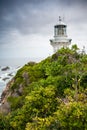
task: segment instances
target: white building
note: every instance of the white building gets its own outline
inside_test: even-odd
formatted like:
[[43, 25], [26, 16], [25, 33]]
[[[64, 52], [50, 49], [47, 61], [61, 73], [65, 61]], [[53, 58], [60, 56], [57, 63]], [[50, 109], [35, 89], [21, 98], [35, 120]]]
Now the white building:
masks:
[[71, 44], [71, 40], [73, 39], [69, 39], [67, 35], [67, 25], [63, 23], [60, 16], [59, 17], [59, 23], [58, 24], [54, 26], [54, 39], [52, 39], [50, 40], [50, 44], [51, 44], [54, 50], [54, 52], [55, 52], [62, 47], [66, 48], [67, 47]]

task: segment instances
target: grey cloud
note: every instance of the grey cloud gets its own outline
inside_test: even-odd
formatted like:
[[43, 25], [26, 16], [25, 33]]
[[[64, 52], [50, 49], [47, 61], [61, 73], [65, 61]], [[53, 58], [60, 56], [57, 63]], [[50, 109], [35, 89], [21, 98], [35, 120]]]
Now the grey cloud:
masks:
[[[87, 0], [0, 0], [0, 57], [3, 53], [4, 55], [4, 57], [9, 55], [10, 56], [14, 50], [14, 47], [18, 55], [22, 56], [22, 52], [20, 55], [18, 49], [19, 48], [20, 50], [26, 50], [26, 52], [30, 55], [29, 51], [31, 51], [31, 49], [30, 47], [32, 43], [34, 44], [32, 45], [35, 49], [35, 43], [38, 43], [37, 48], [39, 48], [39, 45], [41, 42], [42, 39], [42, 44], [44, 44], [44, 39], [50, 36], [53, 36], [53, 28], [54, 24], [57, 24], [59, 15], [65, 17], [65, 23], [67, 23], [68, 24], [69, 34], [71, 38], [77, 40], [77, 42], [79, 37], [81, 41], [82, 40], [87, 39], [86, 36], [87, 28], [87, 18], [86, 14], [87, 10], [86, 5], [87, 7]], [[37, 37], [39, 36], [40, 38], [41, 34], [43, 38], [39, 41], [38, 41]], [[25, 43], [30, 46], [29, 47], [28, 49], [27, 46], [25, 46]], [[37, 39], [32, 38], [32, 36], [35, 36], [36, 38]], [[43, 48], [40, 48], [40, 50], [38, 52], [42, 49], [43, 51]], [[17, 44], [18, 46], [18, 48], [16, 48]], [[48, 50], [50, 50], [49, 47]], [[34, 34], [36, 35], [32, 35], [33, 34]], [[78, 33], [78, 37], [77, 35]]]
[[[17, 22], [17, 20], [19, 24], [19, 22], [18, 20], [20, 20], [21, 23], [21, 20], [23, 20], [22, 12], [25, 17], [28, 9], [28, 15], [26, 16], [30, 16], [30, 18], [32, 17], [32, 13], [31, 10], [35, 8], [36, 4], [38, 4], [37, 1], [37, 0], [33, 0], [33, 2], [29, 0], [8, 0], [4, 1], [6, 0], [1, 0], [0, 3], [0, 27], [1, 31], [5, 26], [7, 28], [8, 26], [8, 28], [13, 25], [13, 27], [16, 26]], [[41, 1], [39, 0], [38, 0], [38, 2]], [[27, 6], [27, 11], [26, 9]], [[37, 7], [38, 9], [38, 6]]]
[[[53, 23], [52, 22], [56, 21], [57, 17], [58, 16], [62, 14], [62, 15], [66, 13], [67, 15], [68, 13], [71, 21], [71, 22], [75, 20], [75, 21], [82, 21], [83, 18], [85, 14], [81, 15], [79, 20], [79, 17], [76, 15], [80, 15], [77, 12], [78, 8], [78, 4], [80, 6], [86, 5], [87, 1], [85, 0], [79, 0], [79, 3], [78, 0], [44, 0], [45, 1], [41, 0], [1, 0], [0, 3], [0, 35], [8, 31], [16, 29], [21, 33], [23, 34], [34, 33], [41, 33], [39, 32], [44, 31], [44, 27], [50, 26], [48, 25]], [[77, 11], [76, 8], [74, 11], [74, 5], [77, 6]], [[70, 14], [71, 9], [72, 10], [73, 9], [73, 13]], [[76, 12], [75, 14], [75, 10], [76, 10]], [[73, 3], [73, 7], [72, 5]], [[61, 4], [61, 8], [60, 6]], [[84, 12], [84, 9], [83, 10]]]
[[[11, 0], [7, 0], [7, 2], [8, 4], [4, 3], [6, 2], [2, 2], [0, 5], [1, 7], [0, 10], [1, 8], [0, 14], [1, 12], [0, 19], [0, 33], [8, 31], [12, 29], [18, 29], [20, 32], [25, 33], [32, 32], [33, 26], [35, 30], [37, 28], [39, 27], [37, 27], [39, 22], [39, 25], [41, 22], [42, 24], [44, 20], [42, 20], [43, 18], [43, 16], [42, 16], [43, 12], [42, 11], [44, 7], [44, 6], [40, 1], [42, 0], [38, 0], [38, 3], [37, 0], [32, 1], [34, 2], [30, 1], [25, 0], [27, 1], [24, 2], [23, 0], [20, 2], [20, 0], [18, 2], [15, 0], [14, 4]], [[40, 14], [38, 13], [41, 12], [42, 14]], [[20, 3], [22, 4], [19, 4]]]

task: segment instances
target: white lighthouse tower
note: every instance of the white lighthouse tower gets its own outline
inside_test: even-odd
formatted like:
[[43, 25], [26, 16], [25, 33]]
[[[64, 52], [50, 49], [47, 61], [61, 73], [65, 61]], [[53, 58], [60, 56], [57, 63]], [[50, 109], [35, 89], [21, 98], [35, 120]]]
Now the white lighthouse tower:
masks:
[[50, 40], [50, 44], [51, 44], [54, 50], [54, 52], [55, 52], [62, 47], [66, 48], [67, 47], [71, 44], [71, 40], [73, 39], [69, 39], [67, 35], [67, 25], [63, 23], [60, 16], [59, 17], [59, 23], [58, 24], [54, 26], [54, 39], [52, 39]]

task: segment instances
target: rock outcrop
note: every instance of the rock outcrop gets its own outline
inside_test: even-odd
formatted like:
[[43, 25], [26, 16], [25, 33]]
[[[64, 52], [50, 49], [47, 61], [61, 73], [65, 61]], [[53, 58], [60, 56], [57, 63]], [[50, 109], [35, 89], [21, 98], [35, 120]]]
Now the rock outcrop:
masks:
[[[1, 99], [0, 104], [1, 102], [0, 108], [0, 112], [2, 112], [6, 114], [10, 112], [11, 110], [11, 105], [9, 101], [8, 102], [8, 97], [16, 97], [21, 96], [23, 91], [24, 85], [23, 83], [18, 84], [18, 85], [16, 89], [15, 87], [13, 91], [12, 88], [11, 88], [14, 83], [15, 83], [15, 79], [14, 77], [11, 81], [10, 80], [6, 86], [5, 90], [2, 92]], [[23, 80], [25, 80], [26, 84], [29, 84], [29, 77], [27, 72], [24, 72], [22, 76]]]
[[8, 66], [3, 68], [2, 67], [1, 71], [6, 71], [10, 69]]
[[7, 85], [5, 89], [2, 93], [1, 98], [1, 102], [0, 111], [5, 113], [6, 114], [10, 112], [10, 105], [8, 101], [7, 100], [8, 97], [11, 96], [12, 92], [11, 94], [10, 88], [11, 84], [15, 83], [14, 82], [14, 79], [12, 79]]
[[10, 112], [11, 110], [11, 105], [8, 101], [8, 97], [12, 97], [10, 96], [14, 97], [17, 97], [21, 95], [23, 90], [23, 86], [24, 85], [20, 84], [18, 89], [15, 89], [13, 92], [11, 89], [12, 83], [13, 85], [15, 81], [14, 77], [7, 85], [4, 91], [2, 92], [1, 99], [0, 104], [1, 102], [0, 111], [6, 114]]

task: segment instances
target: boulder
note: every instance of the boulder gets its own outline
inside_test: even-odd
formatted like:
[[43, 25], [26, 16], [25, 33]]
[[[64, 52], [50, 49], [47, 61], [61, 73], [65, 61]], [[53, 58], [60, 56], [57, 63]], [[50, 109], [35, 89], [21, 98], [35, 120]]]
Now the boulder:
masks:
[[5, 71], [10, 69], [11, 68], [7, 66], [3, 68], [2, 67], [1, 71]]
[[10, 104], [6, 101], [2, 103], [0, 107], [0, 112], [4, 113], [5, 114], [9, 113], [10, 111]]
[[9, 79], [9, 78], [10, 77], [6, 77], [1, 80], [5, 81]]

